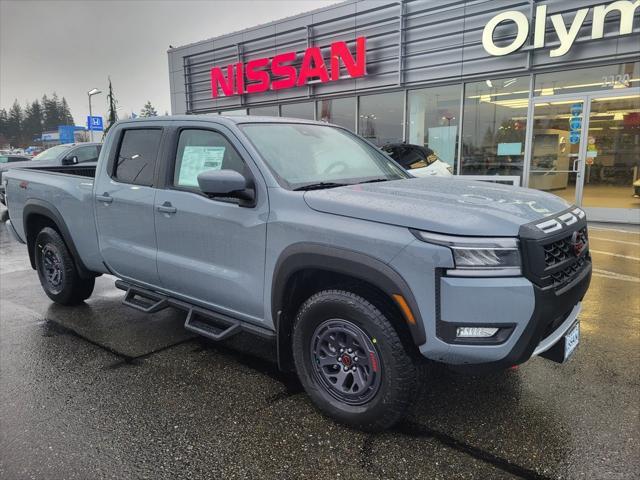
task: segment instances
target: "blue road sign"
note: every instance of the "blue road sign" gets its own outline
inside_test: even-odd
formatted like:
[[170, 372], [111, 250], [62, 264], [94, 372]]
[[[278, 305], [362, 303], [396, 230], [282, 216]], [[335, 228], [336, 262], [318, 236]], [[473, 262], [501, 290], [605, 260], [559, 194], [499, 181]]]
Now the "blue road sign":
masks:
[[88, 130], [98, 131], [102, 131], [103, 129], [103, 120], [101, 116], [88, 116], [87, 119], [87, 126]]
[[66, 125], [58, 127], [60, 143], [63, 144], [74, 143], [75, 139], [74, 135], [76, 128], [74, 125]]

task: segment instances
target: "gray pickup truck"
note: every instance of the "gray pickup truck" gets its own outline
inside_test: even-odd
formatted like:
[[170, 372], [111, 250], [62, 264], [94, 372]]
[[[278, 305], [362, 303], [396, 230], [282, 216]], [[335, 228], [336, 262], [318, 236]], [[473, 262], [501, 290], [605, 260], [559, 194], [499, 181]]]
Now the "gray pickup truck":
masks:
[[186, 311], [185, 328], [216, 341], [246, 330], [276, 342], [280, 369], [295, 370], [312, 400], [323, 412], [344, 423], [370, 430], [387, 428], [403, 417], [419, 386], [421, 365], [428, 359], [458, 368], [505, 369], [539, 355], [561, 362], [571, 354], [579, 340], [578, 314], [592, 275], [585, 213], [554, 195], [528, 189], [453, 178], [415, 178], [370, 143], [344, 129], [322, 123], [278, 118], [205, 116], [179, 116], [118, 122], [109, 132], [95, 170], [77, 175], [49, 169], [12, 170], [4, 175], [8, 208], [7, 228], [19, 242], [26, 243], [33, 268], [37, 271], [44, 291], [53, 301], [67, 305], [80, 303], [91, 295], [96, 275], [109, 273], [117, 277], [116, 286], [125, 291], [123, 303], [148, 313], [172, 306]]

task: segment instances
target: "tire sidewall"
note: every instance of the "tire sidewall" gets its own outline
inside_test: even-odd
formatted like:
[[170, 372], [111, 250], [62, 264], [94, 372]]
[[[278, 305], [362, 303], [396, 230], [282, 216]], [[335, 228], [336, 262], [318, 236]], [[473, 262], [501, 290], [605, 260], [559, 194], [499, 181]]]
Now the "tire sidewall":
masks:
[[[49, 298], [58, 303], [64, 304], [69, 303], [73, 295], [75, 286], [79, 280], [74, 262], [67, 248], [59, 234], [51, 228], [47, 227], [40, 231], [36, 238], [34, 245], [36, 269], [43, 289]], [[59, 257], [62, 265], [63, 272], [62, 287], [60, 292], [56, 293], [50, 290], [43, 270], [42, 259], [42, 250], [48, 245], [54, 249]]]
[[[344, 423], [365, 427], [380, 422], [380, 416], [388, 413], [388, 406], [407, 400], [398, 398], [398, 393], [401, 389], [397, 383], [399, 365], [397, 359], [397, 352], [392, 351], [399, 343], [399, 338], [389, 338], [391, 326], [381, 312], [370, 303], [358, 301], [358, 296], [350, 297], [341, 292], [333, 291], [314, 295], [303, 305], [296, 319], [293, 337], [293, 353], [297, 373], [305, 389], [315, 404], [326, 413]], [[379, 360], [380, 387], [376, 395], [367, 403], [360, 405], [350, 405], [339, 400], [326, 391], [326, 387], [319, 382], [314, 373], [313, 361], [310, 347], [315, 330], [320, 324], [329, 319], [341, 319], [350, 322], [359, 328], [371, 339]], [[387, 322], [386, 328], [381, 322]]]

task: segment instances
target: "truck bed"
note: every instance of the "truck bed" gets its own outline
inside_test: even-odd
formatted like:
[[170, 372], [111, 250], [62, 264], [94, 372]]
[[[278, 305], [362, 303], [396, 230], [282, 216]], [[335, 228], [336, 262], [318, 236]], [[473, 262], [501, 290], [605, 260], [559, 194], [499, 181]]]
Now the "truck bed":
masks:
[[104, 268], [99, 254], [93, 202], [93, 188], [96, 165], [88, 166], [36, 167], [11, 169], [3, 174], [3, 183], [6, 179], [6, 197], [11, 223], [17, 234], [23, 241], [27, 240], [27, 224], [31, 215], [37, 215], [43, 208], [52, 211], [57, 219], [59, 230], [67, 229], [67, 234], [73, 241], [78, 254], [84, 265], [89, 269], [100, 271]]

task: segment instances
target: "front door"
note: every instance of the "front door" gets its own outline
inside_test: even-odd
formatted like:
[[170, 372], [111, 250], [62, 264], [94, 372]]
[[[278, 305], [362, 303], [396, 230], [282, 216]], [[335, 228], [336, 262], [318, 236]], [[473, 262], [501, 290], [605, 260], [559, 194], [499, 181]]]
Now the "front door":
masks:
[[586, 146], [581, 204], [586, 210], [590, 219], [605, 219], [628, 223], [640, 223], [640, 138], [640, 93], [631, 95], [625, 94], [614, 96], [595, 95], [590, 97], [589, 119], [586, 130]]
[[583, 137], [582, 132], [585, 126], [586, 112], [588, 101], [584, 96], [559, 100], [535, 101], [533, 108], [533, 125], [529, 146], [530, 150], [529, 187], [554, 193], [571, 203], [578, 203], [582, 172], [583, 146]]
[[[210, 123], [200, 127], [186, 128], [173, 133], [176, 154], [165, 177], [166, 187], [157, 191], [155, 203], [155, 218], [158, 247], [158, 271], [163, 288], [218, 312], [256, 323], [264, 319], [263, 293], [268, 205], [266, 190], [256, 169], [251, 169], [247, 153], [228, 130], [221, 126], [212, 131]], [[256, 206], [244, 206], [232, 199], [210, 198], [201, 193], [198, 187], [197, 177], [200, 171], [230, 169], [254, 179], [257, 191]]]
[[640, 188], [640, 93], [633, 89], [633, 93], [591, 94], [568, 97], [539, 97], [533, 103], [532, 126], [528, 142], [530, 159], [528, 182], [529, 187], [551, 192], [583, 207], [592, 221], [612, 221], [640, 223], [640, 199], [636, 193]]

